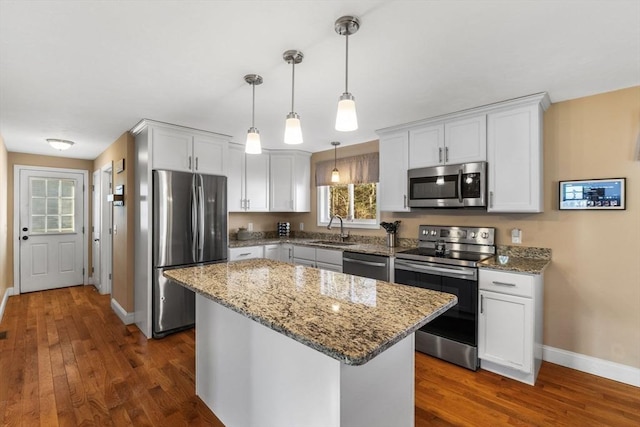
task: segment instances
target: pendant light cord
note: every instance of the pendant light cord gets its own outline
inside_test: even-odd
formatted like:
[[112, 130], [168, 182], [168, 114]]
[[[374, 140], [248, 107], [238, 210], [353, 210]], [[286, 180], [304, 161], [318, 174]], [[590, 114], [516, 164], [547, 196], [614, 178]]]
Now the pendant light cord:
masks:
[[252, 85], [252, 128], [255, 128], [255, 82], [254, 82], [250, 85]]
[[348, 93], [348, 63], [349, 53], [348, 55], [349, 49], [349, 34], [347, 30], [346, 39], [346, 49], [345, 70], [345, 93]]
[[291, 61], [292, 63], [292, 89], [291, 94], [292, 92], [291, 107], [291, 113], [295, 112], [294, 111], [294, 99], [295, 79], [295, 58]]

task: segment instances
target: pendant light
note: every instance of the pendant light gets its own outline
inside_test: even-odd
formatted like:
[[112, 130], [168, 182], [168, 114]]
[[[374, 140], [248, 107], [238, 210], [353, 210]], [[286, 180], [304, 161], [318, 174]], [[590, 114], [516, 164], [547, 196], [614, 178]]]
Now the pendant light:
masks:
[[252, 154], [261, 154], [261, 144], [259, 132], [257, 128], [255, 128], [255, 86], [263, 83], [263, 78], [256, 74], [249, 74], [244, 76], [245, 81], [252, 86], [253, 97], [252, 100], [252, 126], [248, 131], [245, 148], [245, 153]]
[[61, 151], [69, 149], [70, 147], [74, 145], [74, 142], [72, 141], [61, 139], [48, 138], [46, 140], [49, 144], [53, 148]]
[[331, 182], [333, 183], [337, 183], [340, 181], [340, 177], [339, 172], [337, 168], [337, 148], [340, 144], [340, 142], [334, 141], [330, 144], [334, 146], [334, 168], [331, 175]]
[[339, 131], [353, 131], [358, 129], [355, 101], [354, 97], [348, 90], [348, 45], [349, 35], [355, 34], [358, 30], [360, 25], [358, 18], [351, 16], [344, 16], [337, 19], [335, 23], [335, 31], [340, 35], [344, 35], [346, 40], [345, 84], [345, 92], [340, 96], [336, 118], [335, 129]]
[[294, 145], [303, 143], [303, 139], [299, 115], [294, 110], [294, 100], [295, 78], [295, 64], [302, 62], [303, 56], [302, 52], [295, 50], [288, 50], [284, 52], [283, 57], [286, 62], [292, 65], [292, 85], [291, 106], [291, 110], [286, 119], [284, 142], [286, 144]]

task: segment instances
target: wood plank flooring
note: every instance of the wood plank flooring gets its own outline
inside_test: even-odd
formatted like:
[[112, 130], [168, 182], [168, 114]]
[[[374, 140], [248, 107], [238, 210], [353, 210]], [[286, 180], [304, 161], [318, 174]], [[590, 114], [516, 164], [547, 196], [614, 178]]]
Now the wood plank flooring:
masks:
[[[7, 331], [6, 339], [0, 339], [0, 426], [197, 426], [223, 426], [195, 394], [194, 331], [175, 334], [161, 340], [147, 340], [136, 327], [123, 325], [110, 308], [110, 297], [99, 295], [92, 287], [86, 286], [31, 293], [9, 298], [0, 332]], [[640, 389], [544, 362], [535, 388], [483, 371], [474, 373], [416, 352], [416, 426], [448, 425], [475, 426], [519, 425], [524, 426], [640, 426]]]

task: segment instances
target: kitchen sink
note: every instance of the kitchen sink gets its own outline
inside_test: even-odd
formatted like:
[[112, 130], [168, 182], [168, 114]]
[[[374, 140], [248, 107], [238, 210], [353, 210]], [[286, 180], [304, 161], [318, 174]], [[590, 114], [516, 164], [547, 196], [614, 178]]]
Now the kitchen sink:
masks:
[[309, 243], [314, 244], [318, 244], [336, 246], [349, 246], [354, 245], [357, 243], [347, 242], [332, 241], [326, 240], [319, 240], [315, 241], [312, 241]]

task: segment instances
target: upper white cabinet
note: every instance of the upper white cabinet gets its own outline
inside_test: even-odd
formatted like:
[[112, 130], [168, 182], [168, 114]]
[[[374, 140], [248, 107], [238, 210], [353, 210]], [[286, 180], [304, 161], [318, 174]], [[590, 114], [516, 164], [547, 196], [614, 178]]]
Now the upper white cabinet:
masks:
[[379, 142], [379, 205], [381, 211], [390, 211], [394, 212], [409, 211], [408, 202], [408, 195], [407, 174], [409, 159], [409, 143], [408, 134], [406, 131], [381, 136]]
[[521, 102], [508, 108], [493, 112], [488, 114], [487, 145], [488, 169], [489, 212], [544, 212], [543, 173], [543, 143], [542, 132], [544, 111], [549, 105], [549, 99], [546, 95], [528, 97], [528, 102]]
[[212, 133], [183, 127], [164, 124], [157, 124], [152, 122], [149, 126], [151, 162], [152, 169], [160, 169], [208, 174], [227, 175], [226, 163], [228, 144], [228, 137]]
[[475, 116], [452, 120], [445, 120], [441, 123], [425, 124], [409, 129], [409, 169], [449, 164], [482, 161], [486, 161], [486, 113]]
[[227, 202], [229, 212], [264, 212], [269, 210], [269, 155], [264, 149], [262, 154], [245, 154], [244, 150], [244, 146], [236, 144], [229, 144], [228, 163], [229, 168], [228, 181], [228, 191]]
[[310, 212], [310, 153], [290, 150], [270, 151], [270, 187], [269, 210], [273, 212]]

